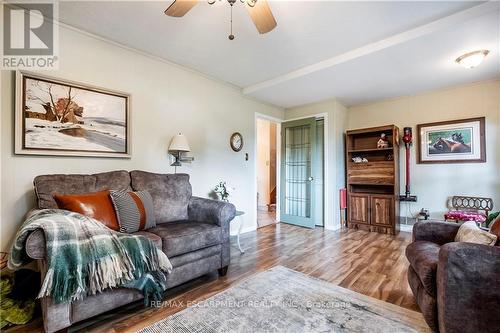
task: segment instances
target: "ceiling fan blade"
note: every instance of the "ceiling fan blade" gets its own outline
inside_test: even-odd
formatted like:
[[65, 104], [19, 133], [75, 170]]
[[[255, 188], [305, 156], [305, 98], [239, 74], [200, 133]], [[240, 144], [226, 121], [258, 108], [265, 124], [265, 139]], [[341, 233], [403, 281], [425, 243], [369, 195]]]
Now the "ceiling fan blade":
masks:
[[264, 34], [274, 29], [278, 25], [272, 13], [267, 0], [257, 0], [254, 6], [252, 7], [248, 5], [246, 6], [251, 18], [260, 34]]
[[165, 14], [169, 16], [176, 17], [182, 17], [198, 3], [198, 1], [196, 0], [174, 0], [174, 2], [165, 10]]

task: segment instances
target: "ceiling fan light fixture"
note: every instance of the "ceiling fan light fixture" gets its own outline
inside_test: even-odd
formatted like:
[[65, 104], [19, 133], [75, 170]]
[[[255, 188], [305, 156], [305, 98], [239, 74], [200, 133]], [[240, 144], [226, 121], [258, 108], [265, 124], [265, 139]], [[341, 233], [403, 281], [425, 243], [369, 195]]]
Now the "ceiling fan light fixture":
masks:
[[470, 69], [474, 68], [481, 64], [486, 56], [489, 54], [489, 50], [478, 50], [476, 51], [470, 52], [462, 55], [455, 60], [455, 62], [459, 64], [465, 68]]
[[251, 7], [254, 7], [257, 1], [258, 0], [240, 0], [241, 3], [246, 4]]
[[[264, 34], [269, 32], [277, 26], [277, 23], [268, 4], [268, 0], [239, 0], [244, 4], [248, 6], [244, 6], [249, 14], [252, 21], [260, 34]], [[174, 17], [182, 17], [192, 9], [200, 0], [173, 0], [173, 1], [164, 12], [167, 16]], [[232, 10], [234, 5], [238, 0], [225, 0], [230, 5], [231, 11], [231, 34], [228, 36], [230, 40], [234, 40], [234, 36], [232, 32]], [[217, 0], [206, 0], [211, 5], [217, 4]], [[224, 0], [218, 0], [221, 2]]]

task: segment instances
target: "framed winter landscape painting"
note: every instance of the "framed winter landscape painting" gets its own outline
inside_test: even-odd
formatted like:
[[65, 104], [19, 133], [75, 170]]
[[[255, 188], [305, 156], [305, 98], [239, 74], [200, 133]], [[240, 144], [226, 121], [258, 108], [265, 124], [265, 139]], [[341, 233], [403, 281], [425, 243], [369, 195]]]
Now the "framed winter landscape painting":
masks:
[[130, 158], [130, 138], [129, 95], [123, 93], [39, 75], [33, 73], [18, 71], [16, 77], [16, 132], [15, 153], [19, 154], [110, 157]]
[[441, 122], [417, 125], [418, 145], [418, 163], [463, 163], [486, 162], [485, 139], [485, 117], [474, 118]]

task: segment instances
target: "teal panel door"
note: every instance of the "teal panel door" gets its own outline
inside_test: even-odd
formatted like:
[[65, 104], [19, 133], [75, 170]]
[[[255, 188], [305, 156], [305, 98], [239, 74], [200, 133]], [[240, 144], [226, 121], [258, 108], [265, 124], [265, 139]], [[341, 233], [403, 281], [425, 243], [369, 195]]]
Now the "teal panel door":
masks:
[[314, 174], [317, 149], [316, 144], [316, 122], [315, 118], [308, 118], [295, 121], [286, 122], [282, 123], [281, 136], [281, 176], [280, 205], [280, 221], [287, 223], [305, 227], [314, 228], [315, 224], [314, 215], [315, 215], [314, 194]]

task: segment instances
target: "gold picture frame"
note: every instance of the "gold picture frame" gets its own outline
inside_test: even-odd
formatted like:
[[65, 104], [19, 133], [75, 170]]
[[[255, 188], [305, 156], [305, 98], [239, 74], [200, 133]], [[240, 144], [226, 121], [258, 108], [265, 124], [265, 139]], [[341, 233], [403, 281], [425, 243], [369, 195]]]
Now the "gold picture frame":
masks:
[[417, 125], [417, 135], [418, 139], [417, 148], [418, 164], [446, 163], [485, 163], [486, 161], [485, 117], [472, 118], [449, 121], [436, 122]]
[[100, 157], [131, 158], [131, 152], [130, 94], [24, 71], [17, 71], [16, 76], [15, 139], [15, 154], [26, 155]]

